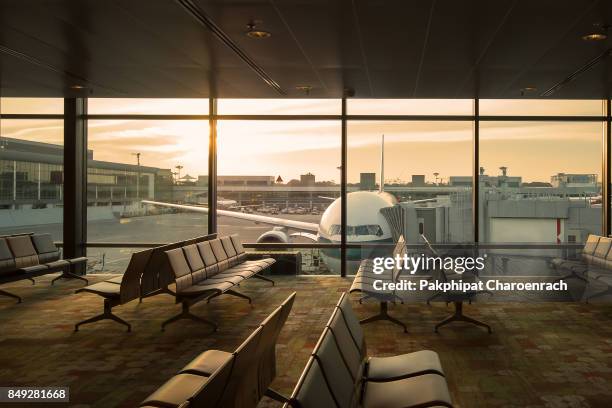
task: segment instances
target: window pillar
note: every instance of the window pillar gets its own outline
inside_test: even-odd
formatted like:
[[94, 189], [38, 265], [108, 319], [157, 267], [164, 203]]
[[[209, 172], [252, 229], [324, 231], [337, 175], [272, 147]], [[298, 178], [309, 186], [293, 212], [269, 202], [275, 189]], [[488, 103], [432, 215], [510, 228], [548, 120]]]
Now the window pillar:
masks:
[[610, 184], [612, 180], [611, 173], [611, 169], [612, 133], [612, 124], [611, 99], [609, 98], [604, 101], [605, 114], [606, 118], [603, 135], [603, 146], [602, 169], [601, 191], [602, 197], [602, 234], [608, 237], [611, 233], [611, 197]]
[[[87, 221], [87, 98], [64, 98], [64, 181], [63, 231], [64, 251], [64, 258], [70, 258], [86, 255]], [[84, 274], [86, 269], [81, 266], [73, 272]]]
[[217, 233], [217, 147], [217, 99], [212, 97], [209, 100], [209, 141], [208, 164], [208, 234]]
[[347, 239], [346, 235], [347, 225], [347, 105], [346, 94], [342, 99], [341, 110], [341, 162], [341, 252], [341, 276], [345, 278], [347, 269]]

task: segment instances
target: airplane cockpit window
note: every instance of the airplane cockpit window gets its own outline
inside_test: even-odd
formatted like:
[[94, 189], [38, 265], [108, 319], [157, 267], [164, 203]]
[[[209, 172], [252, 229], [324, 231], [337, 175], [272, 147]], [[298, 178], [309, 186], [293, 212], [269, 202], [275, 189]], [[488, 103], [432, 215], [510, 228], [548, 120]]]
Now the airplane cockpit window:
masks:
[[[380, 225], [360, 225], [356, 226], [347, 226], [347, 235], [370, 235], [381, 236], [383, 235], [383, 231]], [[329, 229], [328, 233], [331, 235], [337, 235], [341, 233], [341, 226], [338, 224], [333, 224]]]

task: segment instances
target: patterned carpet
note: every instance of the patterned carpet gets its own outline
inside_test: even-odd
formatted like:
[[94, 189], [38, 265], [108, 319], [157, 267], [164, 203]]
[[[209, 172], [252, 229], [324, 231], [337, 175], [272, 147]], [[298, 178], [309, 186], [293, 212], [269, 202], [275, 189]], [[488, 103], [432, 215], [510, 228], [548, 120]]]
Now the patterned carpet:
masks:
[[[66, 385], [70, 387], [71, 407], [134, 407], [175, 372], [201, 352], [210, 348], [233, 350], [264, 318], [294, 290], [298, 292], [296, 303], [280, 338], [278, 349], [278, 376], [273, 386], [279, 391], [290, 394], [341, 292], [349, 287], [349, 281], [336, 277], [277, 277], [277, 287], [258, 281], [245, 283], [240, 291], [253, 297], [253, 307], [241, 299], [225, 295], [209, 304], [199, 304], [193, 309], [196, 314], [220, 322], [219, 332], [210, 335], [208, 327], [182, 320], [160, 333], [160, 323], [180, 309], [167, 294], [147, 299], [141, 305], [136, 301], [115, 309], [118, 315], [132, 323], [134, 332], [127, 334], [122, 326], [108, 321], [83, 326], [78, 334], [73, 332], [73, 323], [102, 312], [102, 299], [94, 295], [72, 293], [83, 284], [68, 280], [49, 286], [50, 276], [39, 279], [34, 287], [26, 281], [1, 286], [24, 297], [23, 304], [15, 304], [13, 300], [0, 296], [0, 385]], [[387, 322], [378, 322], [364, 326], [370, 355], [393, 355], [427, 348], [439, 352], [456, 407], [612, 407], [612, 304], [547, 303], [481, 303], [464, 307], [466, 314], [489, 323], [493, 329], [491, 336], [483, 329], [462, 323], [455, 323], [434, 334], [433, 326], [452, 312], [452, 306], [413, 304], [390, 306], [390, 313], [408, 324], [409, 335]], [[355, 302], [356, 311], [362, 317], [376, 313], [376, 304], [359, 305]], [[266, 407], [279, 407], [278, 403], [265, 399], [260, 405]], [[109, 277], [101, 275], [92, 277], [92, 282]]]

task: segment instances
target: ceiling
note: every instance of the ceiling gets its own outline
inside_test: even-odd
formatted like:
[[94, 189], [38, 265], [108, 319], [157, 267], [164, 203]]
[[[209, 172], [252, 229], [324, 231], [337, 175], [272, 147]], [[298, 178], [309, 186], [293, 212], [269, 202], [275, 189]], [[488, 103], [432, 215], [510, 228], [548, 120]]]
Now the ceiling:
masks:
[[[353, 89], [356, 98], [536, 98], [612, 47], [612, 29], [608, 41], [586, 42], [580, 38], [593, 30], [593, 23], [612, 23], [612, 1], [598, 0], [268, 0], [213, 1], [195, 0], [0, 0], [0, 83], [2, 96], [186, 97], [266, 98], [285, 97], [341, 98], [344, 89]], [[552, 94], [552, 98], [607, 98], [612, 86], [610, 57], [603, 59]], [[253, 39], [245, 36], [247, 22], [258, 19], [257, 27], [273, 33], [268, 39]], [[295, 87], [305, 85], [313, 87], [308, 95]], [[536, 91], [522, 92], [524, 87], [537, 87]], [[86, 88], [73, 89], [76, 84]]]

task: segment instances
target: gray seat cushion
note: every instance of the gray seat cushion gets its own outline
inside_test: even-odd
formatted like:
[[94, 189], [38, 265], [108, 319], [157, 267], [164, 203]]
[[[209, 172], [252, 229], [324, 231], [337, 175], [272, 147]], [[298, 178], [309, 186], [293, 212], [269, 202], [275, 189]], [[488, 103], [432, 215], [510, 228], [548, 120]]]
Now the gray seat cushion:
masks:
[[238, 284], [242, 282], [244, 280], [241, 276], [233, 275], [224, 275], [218, 274], [214, 276], [203, 281], [201, 282], [205, 284], [208, 283], [216, 283], [225, 282], [229, 283], [233, 286]]
[[117, 276], [117, 277], [106, 280], [105, 282], [108, 282], [117, 284], [121, 284], [121, 283], [123, 279], [123, 275], [119, 276]]
[[6, 238], [9, 247], [15, 259], [16, 267], [19, 268], [27, 267], [39, 264], [39, 260], [38, 255], [33, 245], [29, 235], [22, 235], [20, 236], [15, 236]]
[[224, 292], [234, 286], [232, 283], [226, 282], [209, 282], [206, 280], [199, 283], [189, 287], [185, 289], [181, 294], [184, 295], [198, 296], [210, 292], [211, 295], [217, 292]]
[[64, 259], [67, 261], [72, 264], [77, 264], [86, 262], [88, 258], [86, 257], [75, 257], [77, 258]]
[[232, 358], [232, 353], [219, 350], [207, 350], [199, 355], [183, 368], [179, 373], [187, 373], [199, 375], [209, 376]]
[[430, 350], [422, 350], [416, 352], [387, 357], [371, 357], [368, 362], [367, 379], [373, 381], [386, 381], [405, 378], [426, 373], [435, 373], [444, 375], [438, 354]]
[[70, 265], [70, 263], [64, 260], [56, 260], [54, 261], [45, 263], [49, 268], [50, 269], [57, 270], [62, 269]]
[[35, 234], [31, 236], [32, 242], [37, 252], [41, 263], [48, 263], [60, 259], [60, 252], [54, 243], [51, 234]]
[[144, 400], [142, 404], [149, 404], [153, 406], [160, 407], [174, 408], [178, 407], [197, 393], [204, 384], [208, 381], [208, 377], [190, 374], [178, 374], [170, 379], [152, 394]]
[[115, 283], [105, 282], [100, 282], [92, 285], [87, 286], [76, 291], [79, 292], [88, 292], [97, 294], [106, 298], [112, 298], [119, 297], [120, 291], [120, 286]]
[[45, 273], [49, 271], [49, 267], [48, 266], [43, 264], [44, 265], [34, 265], [26, 267], [20, 268], [19, 271], [23, 273], [30, 274], [34, 274]]
[[228, 276], [231, 277], [237, 276], [243, 278], [243, 279], [247, 279], [254, 275], [256, 273], [255, 272], [248, 270], [235, 270], [231, 267], [230, 269], [223, 272], [214, 276], [214, 278], [219, 278]]
[[363, 408], [403, 408], [421, 406], [428, 406], [436, 404], [445, 404], [452, 405], [446, 381], [444, 377], [436, 374], [427, 374], [390, 382], [366, 382], [363, 403]]

